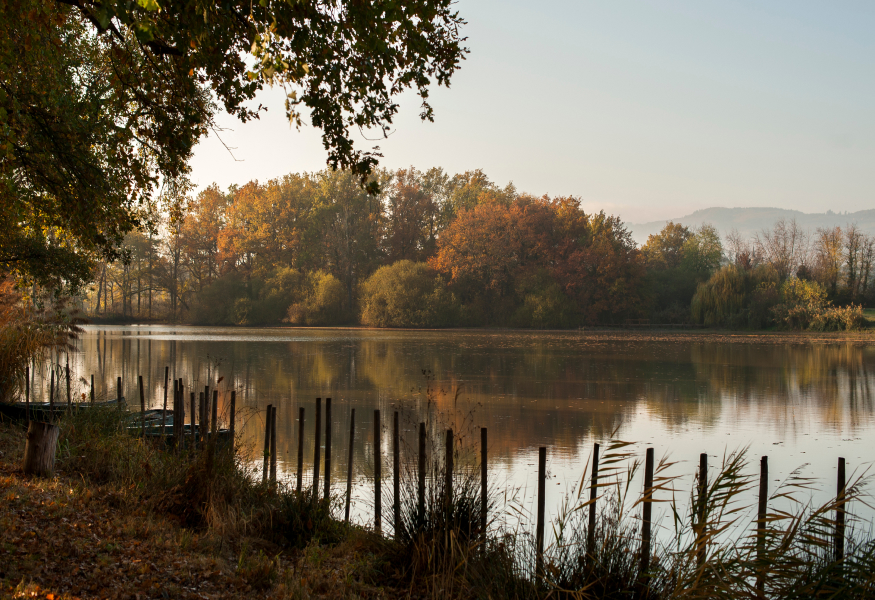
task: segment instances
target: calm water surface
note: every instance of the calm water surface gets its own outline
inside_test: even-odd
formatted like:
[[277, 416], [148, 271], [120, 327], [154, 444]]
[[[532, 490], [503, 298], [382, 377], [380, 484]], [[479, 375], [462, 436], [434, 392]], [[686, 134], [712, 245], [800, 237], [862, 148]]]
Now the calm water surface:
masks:
[[125, 396], [135, 398], [136, 376], [143, 374], [151, 407], [162, 406], [164, 365], [191, 390], [222, 377], [220, 413], [228, 401], [227, 390], [236, 389], [246, 441], [255, 459], [263, 438], [263, 409], [268, 403], [278, 405], [278, 450], [281, 473], [293, 478], [297, 463], [297, 420], [299, 407], [306, 408], [305, 473], [312, 476], [314, 398], [332, 397], [333, 480], [340, 490], [345, 484], [350, 408], [356, 408], [354, 458], [360, 519], [366, 518], [373, 461], [373, 410], [382, 409], [384, 481], [391, 472], [391, 414], [401, 411], [403, 454], [412, 458], [417, 424], [428, 419], [435, 437], [443, 434], [443, 422], [454, 422], [455, 430], [479, 441], [478, 427], [488, 427], [490, 476], [523, 489], [523, 503], [530, 508], [539, 446], [548, 447], [548, 505], [555, 508], [562, 494], [579, 484], [594, 442], [604, 442], [612, 436], [637, 443], [632, 449], [641, 456], [648, 445], [680, 462], [673, 470], [686, 476], [678, 482], [679, 496], [688, 495], [700, 452], [707, 452], [716, 465], [726, 452], [749, 446], [752, 459], [768, 454], [776, 485], [794, 469], [807, 464], [803, 472], [823, 479], [821, 497], [835, 491], [836, 458], [846, 456], [850, 470], [864, 468], [875, 456], [875, 346], [856, 342], [786, 344], [691, 340], [683, 337], [649, 340], [636, 335], [523, 332], [401, 331], [338, 329], [254, 329], [171, 326], [91, 327], [79, 342], [81, 352], [71, 357], [83, 391], [88, 391], [84, 381], [94, 373], [97, 392], [115, 396], [115, 378], [122, 375]]

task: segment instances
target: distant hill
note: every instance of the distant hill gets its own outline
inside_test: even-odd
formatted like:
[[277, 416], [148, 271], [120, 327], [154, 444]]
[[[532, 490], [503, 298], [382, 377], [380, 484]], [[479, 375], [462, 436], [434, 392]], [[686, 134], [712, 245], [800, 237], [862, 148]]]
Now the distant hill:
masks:
[[[684, 225], [694, 227], [706, 222], [714, 225], [723, 237], [735, 227], [744, 237], [750, 237], [765, 228], [769, 228], [779, 219], [789, 220], [794, 219], [804, 228], [813, 232], [819, 227], [843, 226], [854, 222], [859, 228], [871, 235], [875, 235], [875, 209], [866, 210], [850, 213], [834, 213], [830, 211], [823, 213], [804, 213], [800, 211], [777, 208], [754, 207], [750, 208], [733, 208], [713, 207], [696, 211], [689, 215], [671, 220]], [[629, 223], [628, 227], [638, 245], [645, 243], [649, 235], [657, 233], [667, 224], [667, 220], [644, 223]]]

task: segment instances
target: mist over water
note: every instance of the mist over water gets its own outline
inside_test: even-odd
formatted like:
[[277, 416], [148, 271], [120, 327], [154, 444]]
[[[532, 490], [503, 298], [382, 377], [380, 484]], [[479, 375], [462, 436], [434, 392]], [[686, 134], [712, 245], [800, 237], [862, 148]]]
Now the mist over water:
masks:
[[[441, 441], [447, 422], [476, 449], [481, 425], [488, 428], [490, 481], [516, 489], [523, 507], [531, 510], [539, 445], [548, 447], [548, 506], [555, 510], [563, 494], [578, 488], [594, 442], [604, 443], [611, 436], [636, 443], [632, 450], [642, 457], [648, 445], [676, 460], [678, 500], [688, 497], [700, 452], [707, 452], [714, 468], [727, 452], [749, 446], [752, 473], [759, 456], [768, 455], [774, 487], [796, 468], [823, 481], [813, 499], [824, 500], [834, 493], [837, 457], [847, 458], [849, 473], [872, 462], [875, 424], [875, 347], [858, 342], [812, 343], [777, 343], [764, 338], [677, 336], [651, 336], [621, 333], [436, 331], [336, 329], [261, 329], [172, 326], [88, 326], [71, 358], [74, 397], [88, 391], [92, 373], [97, 394], [115, 397], [116, 377], [123, 377], [123, 392], [132, 408], [138, 408], [137, 375], [144, 375], [148, 406], [162, 406], [165, 365], [173, 378], [183, 378], [187, 393], [221, 380], [219, 414], [227, 411], [230, 390], [235, 388], [246, 448], [260, 461], [266, 404], [278, 405], [278, 455], [280, 475], [294, 478], [297, 465], [298, 408], [305, 407], [305, 479], [312, 478], [314, 398], [332, 398], [332, 481], [339, 491], [345, 488], [351, 407], [356, 409], [354, 460], [358, 519], [368, 522], [373, 464], [373, 410], [382, 410], [383, 491], [390, 489], [392, 411], [401, 411], [402, 461], [415, 461], [417, 423], [428, 420], [432, 438]], [[35, 395], [48, 396], [48, 382], [35, 377]]]

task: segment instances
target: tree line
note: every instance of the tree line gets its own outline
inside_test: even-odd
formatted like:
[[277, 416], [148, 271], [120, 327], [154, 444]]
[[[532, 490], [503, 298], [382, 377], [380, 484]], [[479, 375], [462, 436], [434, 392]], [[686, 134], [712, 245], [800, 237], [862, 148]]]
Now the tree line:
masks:
[[[872, 301], [872, 239], [853, 228], [807, 236], [782, 221], [750, 241], [731, 233], [724, 242], [712, 226], [689, 228], [672, 222], [638, 248], [621, 219], [603, 212], [586, 213], [577, 197], [535, 196], [492, 182], [480, 169], [450, 176], [438, 167], [425, 171], [410, 169], [375, 171], [369, 189], [352, 172], [337, 170], [288, 175], [262, 183], [255, 181], [223, 191], [213, 184], [195, 195], [185, 179], [166, 184], [159, 199], [160, 225], [155, 234], [132, 233], [124, 240], [122, 261], [98, 263], [91, 288], [81, 299], [90, 315], [106, 318], [157, 319], [204, 324], [262, 325], [266, 324], [329, 325], [358, 324], [386, 327], [498, 326], [552, 328], [624, 323], [635, 318], [660, 323], [705, 322], [696, 302], [718, 274], [729, 268], [765, 273], [779, 286], [787, 279], [811, 281], [823, 287], [824, 300], [844, 304]], [[709, 319], [709, 324], [763, 327], [777, 322], [719, 322]]]

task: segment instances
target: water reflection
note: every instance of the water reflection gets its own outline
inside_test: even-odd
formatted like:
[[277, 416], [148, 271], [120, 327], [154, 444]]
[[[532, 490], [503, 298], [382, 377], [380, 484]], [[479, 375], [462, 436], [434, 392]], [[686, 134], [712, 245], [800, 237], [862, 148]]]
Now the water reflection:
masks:
[[[694, 337], [686, 341], [614, 334], [257, 329], [144, 326], [136, 327], [89, 327], [71, 361], [83, 392], [90, 374], [94, 374], [98, 394], [115, 395], [115, 378], [121, 375], [126, 396], [134, 397], [137, 374], [145, 376], [149, 406], [162, 405], [164, 366], [191, 391], [223, 376], [220, 410], [226, 410], [227, 390], [235, 389], [245, 422], [245, 439], [254, 450], [261, 447], [263, 408], [269, 403], [279, 406], [277, 427], [280, 467], [292, 475], [296, 465], [298, 406], [307, 409], [307, 436], [312, 436], [314, 398], [333, 397], [334, 480], [344, 478], [350, 407], [357, 407], [355, 461], [361, 475], [373, 466], [373, 409], [404, 410], [405, 436], [413, 443], [416, 423], [426, 419], [426, 410], [447, 412], [489, 429], [491, 464], [520, 482], [533, 473], [531, 456], [541, 444], [550, 447], [552, 470], [559, 480], [577, 481], [592, 442], [602, 441], [617, 429], [624, 438], [674, 449], [677, 458], [694, 458], [701, 450], [721, 455], [724, 449], [750, 444], [753, 452], [773, 455], [789, 469], [809, 461], [826, 470], [840, 451], [859, 464], [864, 455], [863, 439], [873, 432], [875, 347], [859, 343], [795, 344], [716, 342]], [[310, 474], [313, 451], [311, 437], [305, 440], [305, 473]], [[815, 439], [822, 456], [810, 456]], [[48, 394], [37, 377], [36, 393]], [[382, 447], [389, 451], [388, 431]]]

